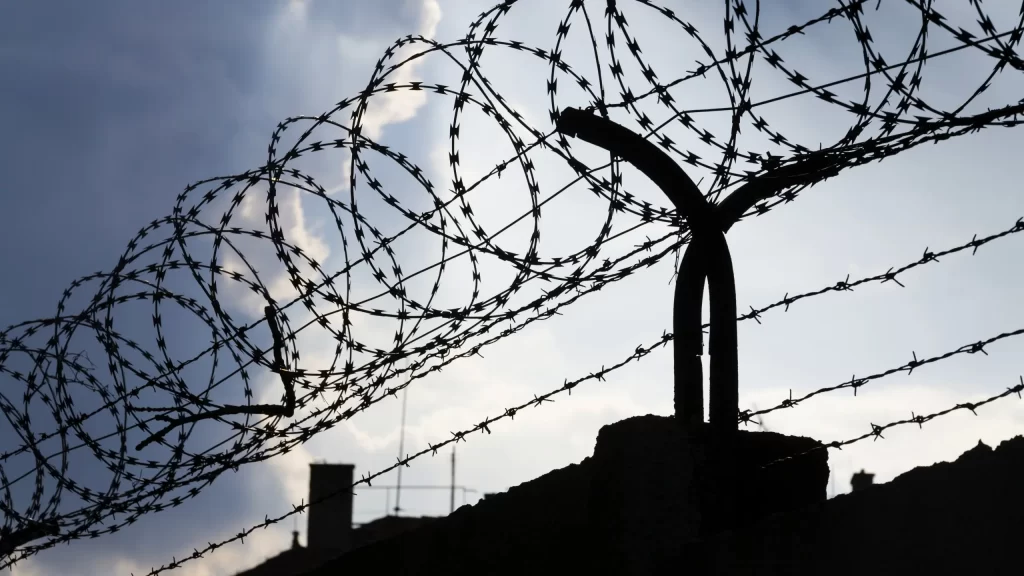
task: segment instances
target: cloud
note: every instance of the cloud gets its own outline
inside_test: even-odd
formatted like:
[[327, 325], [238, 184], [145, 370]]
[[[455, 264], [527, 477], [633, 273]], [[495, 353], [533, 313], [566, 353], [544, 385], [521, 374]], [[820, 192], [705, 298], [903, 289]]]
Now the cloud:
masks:
[[[420, 91], [402, 90], [373, 96], [360, 121], [363, 136], [374, 141], [380, 141], [386, 126], [404, 123], [415, 117], [427, 102], [427, 95]], [[419, 12], [415, 33], [429, 39], [435, 37], [442, 15], [439, 3], [435, 0], [407, 0], [406, 6], [416, 6]], [[375, 60], [383, 51], [379, 41], [363, 39], [356, 34], [341, 34], [338, 38], [338, 53], [343, 57], [355, 54], [361, 55], [372, 54]], [[406, 64], [387, 77], [387, 83], [406, 84], [419, 80], [423, 59]], [[342, 171], [340, 183], [328, 190], [332, 194], [348, 190], [351, 174], [350, 154], [346, 151], [342, 156]], [[403, 58], [427, 48], [426, 44], [419, 43], [396, 51], [389, 64], [400, 62]]]
[[[963, 187], [977, 179], [975, 165], [1015, 149], [1010, 145], [980, 145], [979, 141], [933, 148], [889, 171], [865, 167], [846, 178], [811, 190], [792, 207], [744, 223], [730, 234], [742, 305], [767, 303], [789, 291], [830, 285], [848, 273], [871, 274], [918, 255], [927, 241], [956, 241], [968, 226], [995, 221], [980, 212], [1018, 215], [1021, 207], [1011, 170], [986, 172], [987, 189], [965, 201]], [[824, 296], [766, 316], [763, 328], [750, 323], [741, 326], [741, 405], [770, 406], [788, 396], [849, 378], [848, 367], [885, 369], [922, 347], [942, 352], [949, 343], [1002, 331], [1004, 321], [1014, 329], [1020, 314], [1006, 305], [1020, 279], [1019, 271], [985, 258], [986, 247], [969, 265], [952, 256], [941, 273], [915, 272], [905, 291], [892, 286], [858, 288], [854, 293]], [[553, 319], [482, 351], [485, 357], [462, 360], [411, 387], [404, 451], [411, 453], [561, 385], [564, 377], [575, 378], [630, 355], [637, 344], [654, 342], [671, 324], [669, 264], [579, 302], [561, 318]], [[671, 348], [608, 375], [607, 382], [588, 382], [550, 404], [526, 410], [459, 445], [459, 482], [484, 491], [501, 490], [590, 455], [599, 427], [638, 414], [671, 412]], [[280, 10], [266, 49], [267, 87], [243, 106], [266, 100], [289, 113], [315, 113], [343, 95], [356, 94], [380, 52], [396, 37], [414, 31], [429, 37], [444, 29], [437, 1], [407, 2], [398, 9], [369, 10], [342, 24], [323, 2], [292, 3]], [[887, 378], [853, 395], [840, 392], [765, 417], [769, 429], [828, 440], [852, 437], [870, 430], [871, 425], [950, 407], [984, 391], [960, 389], [976, 371], [983, 390], [998, 388], [1016, 367], [1005, 348], [993, 353], [988, 369], [951, 361], [912, 379]], [[269, 509], [283, 509], [306, 498], [309, 461], [320, 458], [358, 463], [357, 475], [392, 466], [398, 450], [400, 399], [389, 399], [284, 455], [251, 467], [253, 475], [237, 484], [259, 509], [217, 518], [217, 533], [230, 536]], [[979, 417], [961, 412], [925, 425], [923, 430], [908, 426], [830, 454], [842, 492], [852, 471], [864, 467], [883, 482], [912, 466], [951, 459], [981, 439], [993, 444], [1016, 433], [1024, 421], [1019, 401], [1007, 400], [979, 410]], [[446, 135], [448, 117], [421, 117], [431, 108], [424, 92], [398, 92], [375, 97], [364, 119], [364, 133], [376, 139], [406, 133], [392, 128], [415, 123], [409, 134]], [[289, 192], [280, 198], [286, 237], [325, 259], [336, 256], [338, 238], [329, 236], [323, 211], [308, 205], [309, 197]], [[232, 573], [288, 546], [287, 530], [276, 528], [185, 566], [196, 573]], [[544, 83], [530, 84], [523, 55], [487, 63], [503, 93], [545, 129]], [[796, 99], [773, 111], [772, 120], [806, 144], [842, 127], [834, 112], [823, 121]], [[483, 174], [493, 166], [486, 161], [505, 153], [479, 124], [463, 122], [463, 175]], [[860, 64], [810, 43], [803, 53], [791, 48], [785, 53], [827, 80]], [[659, 75], [666, 80], [674, 68], [689, 68], [692, 52], [680, 50], [673, 37], [653, 33], [641, 35], [646, 55], [660, 54]], [[524, 197], [521, 184], [509, 176], [471, 201], [503, 218], [513, 217], [513, 200]], [[501, 35], [548, 34], [540, 22], [556, 23], [562, 13], [541, 3], [524, 3], [514, 11], [521, 20]], [[593, 196], [565, 196], [575, 213], [545, 222], [545, 241], [554, 228], [568, 238], [579, 237], [589, 217], [580, 207]], [[447, 457], [420, 460], [404, 471], [406, 484], [447, 482]], [[411, 137], [395, 148], [423, 150], [442, 183], [447, 181], [447, 152], [441, 142]], [[334, 352], [331, 342], [301, 343], [303, 367], [323, 367]], [[292, 290], [285, 277], [265, 257], [256, 268], [267, 273], [276, 299]], [[433, 514], [444, 513], [447, 504], [413, 492], [403, 502]], [[357, 317], [359, 336], [388, 339], [387, 326]], [[382, 497], [366, 491], [357, 498], [358, 514], [378, 514]], [[259, 399], [277, 401], [281, 383], [269, 376], [258, 384]], [[390, 77], [395, 83], [421, 79], [429, 68], [417, 63]], [[717, 15], [699, 14], [698, 28], [709, 33], [721, 29]], [[259, 222], [264, 206], [255, 200], [242, 206], [243, 217]], [[783, 78], [760, 76], [762, 88], [780, 92], [789, 87]], [[262, 302], [247, 294], [236, 302], [257, 316]], [[468, 8], [453, 4], [444, 21], [466, 19]], [[398, 33], [377, 24], [393, 16], [404, 27]], [[581, 105], [581, 101], [565, 97], [559, 105]], [[541, 188], [550, 193], [557, 179], [551, 178]], [[786, 25], [803, 17], [785, 14]], [[327, 169], [337, 172], [337, 154]]]
[[[280, 506], [305, 500], [308, 495], [308, 472], [310, 463], [327, 452], [300, 445], [291, 451], [262, 464], [263, 476], [257, 484], [250, 487], [255, 501], [265, 502], [269, 500]], [[333, 226], [333, 222], [322, 218], [322, 212], [311, 211], [309, 204], [322, 202], [297, 191], [286, 191], [280, 198], [280, 221], [286, 240], [298, 246], [318, 262], [326, 263], [331, 255], [330, 242], [337, 239], [325, 236], [321, 230], [324, 225]], [[260, 558], [272, 555], [283, 549], [287, 543], [283, 530], [277, 529], [259, 533], [260, 537], [244, 544], [234, 544], [218, 551], [208, 559], [190, 562], [196, 575], [229, 574], [259, 562]], [[401, 92], [374, 99], [364, 118], [364, 135], [378, 140], [387, 126], [409, 121], [421, 110], [426, 100], [422, 93]], [[279, 34], [301, 36], [317, 25], [305, 4], [293, 3], [286, 8], [275, 28]], [[297, 293], [282, 270], [264, 276], [264, 271], [275, 268], [271, 253], [265, 253], [263, 260], [250, 261], [271, 288], [272, 297], [280, 301], [287, 301]], [[406, 9], [415, 8], [419, 13], [417, 32], [428, 38], [433, 37], [441, 17], [440, 7], [435, 0], [405, 3]], [[352, 53], [369, 53], [370, 46], [380, 46], [379, 37], [366, 38], [357, 33], [340, 33], [336, 35], [342, 61]], [[246, 226], [261, 228], [265, 203], [261, 194], [254, 194], [243, 202], [241, 214]], [[374, 439], [350, 423], [320, 436], [337, 436], [343, 430], [348, 432], [347, 445], [374, 451]], [[326, 366], [333, 355], [333, 344], [319, 351], [316, 341], [302, 347], [303, 367]], [[257, 400], [272, 403], [280, 400], [279, 379], [268, 376], [257, 383]], [[254, 315], [262, 310], [262, 299], [243, 288], [234, 287], [235, 299]], [[391, 80], [397, 82], [409, 82], [417, 79], [418, 65], [403, 67]], [[311, 315], [292, 311], [288, 314], [293, 325], [301, 325]], [[349, 84], [346, 91], [350, 92], [356, 87]], [[347, 461], [359, 461], [355, 454]], [[252, 252], [244, 252], [248, 260]], [[236, 261], [231, 267], [239, 269]]]
[[[413, 118], [426, 102], [428, 97], [423, 92], [405, 91], [389, 92], [372, 99], [363, 118], [362, 125], [366, 136], [372, 140], [380, 140], [384, 126], [405, 122]], [[436, 0], [421, 0], [420, 4], [421, 14], [416, 33], [430, 39], [434, 37], [442, 15], [440, 7]], [[413, 62], [389, 76], [389, 81], [403, 84], [418, 80], [421, 62]], [[345, 40], [338, 43], [354, 43], [350, 36], [340, 35]], [[396, 62], [401, 60], [400, 54], [392, 60]], [[426, 47], [419, 44], [418, 49]]]
[[[206, 79], [213, 94], [206, 96], [207, 108], [190, 100], [193, 112], [215, 117], [229, 107], [232, 113], [245, 119], [240, 130], [215, 130], [226, 125], [206, 120], [187, 125], [209, 128], [198, 139], [218, 153], [207, 157], [214, 169], [204, 169], [202, 176], [229, 173], [238, 164], [239, 150], [257, 151], [245, 159], [246, 167], [257, 166], [262, 160], [260, 149], [266, 142], [252, 135], [270, 136], [265, 129], [280, 119], [281, 111], [315, 113], [311, 103], [325, 96], [332, 99], [359, 89], [358, 83], [346, 74], [344, 57], [333, 50], [316, 52], [309, 46], [334, 45], [342, 35], [365, 40], [374, 34], [381, 49], [398, 35], [369, 25], [354, 36], [345, 12], [332, 3], [332, 17], [312, 19], [303, 14], [305, 5], [294, 3], [268, 20], [265, 11], [256, 10], [258, 24], [280, 33], [270, 41], [289, 35], [291, 52], [279, 50], [280, 45], [262, 46], [245, 54], [240, 63], [217, 59], [223, 55], [213, 48], [201, 58], [209, 67], [188, 64], [184, 69], [197, 85]], [[66, 571], [72, 549], [77, 557], [72, 564], [80, 571], [148, 573], [150, 562], [157, 564], [190, 554], [197, 538], [221, 539], [262, 518], [265, 509], [251, 510], [251, 502], [271, 502], [282, 506], [305, 497], [309, 461], [314, 457], [302, 447], [271, 462], [252, 466], [254, 473], [222, 477], [202, 495], [218, 495], [226, 489], [231, 495], [206, 504], [204, 512], [211, 515], [199, 530], [181, 530], [191, 519], [180, 512], [191, 504], [199, 507], [202, 497], [182, 507], [142, 519], [138, 526], [154, 537], [139, 542], [121, 533], [98, 540], [50, 550], [14, 568], [19, 573]], [[323, 235], [323, 219], [297, 191], [283, 191], [279, 197], [282, 227], [287, 239], [321, 262], [330, 259], [333, 239]], [[286, 530], [271, 529], [239, 545], [228, 546], [203, 561], [189, 563], [177, 572], [185, 574], [230, 574], [287, 546]], [[174, 80], [160, 75], [168, 68], [140, 59], [120, 59], [113, 73], [127, 87], [137, 89]], [[384, 105], [375, 105], [367, 119], [373, 129], [379, 131], [390, 124], [412, 120], [419, 109], [418, 99], [391, 99]], [[261, 250], [244, 250], [277, 296], [293, 290], [280, 270], [274, 270], [272, 252], [265, 247]], [[404, 2], [402, 9], [416, 16], [415, 31], [432, 36], [441, 16], [437, 2]], [[134, 146], [135, 150], [175, 165], [176, 182], [162, 188], [166, 194], [161, 202], [147, 202], [168, 212], [170, 207], [166, 189], [181, 189], [188, 180], [180, 180], [184, 161], [177, 157], [162, 157], [157, 147]], [[264, 304], [249, 291], [227, 290], [221, 296], [246, 316], [259, 315]], [[109, 131], [105, 151], [114, 156], [129, 141], [139, 141], [149, 124], [135, 125], [132, 139]], [[247, 202], [236, 218], [250, 223], [262, 220], [265, 204], [258, 199]], [[280, 395], [280, 381], [269, 377], [257, 383], [258, 393], [276, 401]], [[74, 73], [102, 75], [107, 72], [99, 58], [79, 64]], [[226, 28], [240, 35], [228, 44], [234, 49], [246, 44], [247, 26], [226, 26], [215, 31], [219, 39]], [[393, 6], [382, 3], [374, 10], [358, 9], [359, 17], [380, 11], [382, 21], [395, 22]], [[40, 51], [37, 57], [44, 63], [66, 65], [67, 56]], [[237, 257], [227, 259], [226, 266], [240, 271], [244, 269]], [[191, 55], [184, 47], [172, 57], [186, 63]], [[122, 22], [144, 16], [133, 13], [110, 20]], [[161, 115], [154, 129], [161, 132], [168, 121]], [[117, 172], [111, 162], [101, 163], [109, 174]], [[83, 118], [107, 119], [104, 114], [82, 114]], [[267, 42], [266, 30], [258, 30], [257, 40]], [[124, 26], [145, 29], [146, 21]], [[169, 137], [180, 138], [179, 131], [163, 132]], [[88, 187], [81, 191], [86, 196], [97, 197]], [[312, 67], [295, 66], [295, 62], [312, 62]], [[85, 130], [71, 126], [79, 131], [67, 137], [73, 139]], [[125, 218], [135, 221], [136, 229], [140, 220], [124, 213]], [[246, 500], [244, 509], [237, 506], [236, 499]], [[111, 553], [110, 547], [121, 547], [122, 553]], [[262, 59], [263, 52], [280, 56]], [[409, 26], [401, 26], [402, 35], [410, 31]], [[232, 99], [230, 104], [222, 103], [220, 97]], [[169, 529], [172, 533], [166, 538], [160, 535]], [[260, 498], [247, 499], [247, 492]], [[197, 18], [205, 26], [209, 19]], [[232, 14], [220, 15], [230, 20]], [[95, 162], [86, 171], [95, 169]]]

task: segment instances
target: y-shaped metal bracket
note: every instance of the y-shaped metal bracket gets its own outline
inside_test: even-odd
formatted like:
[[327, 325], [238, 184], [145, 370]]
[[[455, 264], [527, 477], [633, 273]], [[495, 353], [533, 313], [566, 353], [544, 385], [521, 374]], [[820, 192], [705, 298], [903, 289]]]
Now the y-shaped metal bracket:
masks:
[[710, 204], [682, 168], [652, 142], [610, 120], [577, 109], [566, 108], [556, 121], [558, 132], [581, 139], [604, 149], [632, 164], [649, 178], [666, 194], [681, 216], [687, 219], [692, 235], [690, 244], [681, 262], [676, 287], [673, 319], [674, 345], [674, 396], [676, 417], [688, 430], [696, 432], [703, 421], [703, 374], [700, 358], [703, 351], [702, 313], [704, 282], [709, 284], [711, 328], [709, 338], [710, 368], [710, 425], [715, 434], [727, 436], [738, 428], [738, 370], [736, 296], [733, 269], [725, 232], [757, 202], [771, 196], [785, 187], [831, 176], [838, 171], [835, 155], [811, 155], [799, 162], [769, 172], [743, 186], [717, 205]]
[[651, 142], [610, 120], [571, 108], [562, 111], [557, 122], [558, 130], [607, 150], [638, 168], [666, 194], [681, 216], [687, 219], [692, 233], [691, 245], [686, 251], [680, 267], [676, 286], [673, 323], [675, 375], [675, 415], [688, 430], [696, 430], [703, 421], [703, 372], [700, 359], [703, 350], [702, 310], [704, 282], [709, 282], [711, 312], [710, 351], [710, 421], [714, 430], [727, 433], [736, 429], [738, 422], [738, 386], [736, 324], [736, 297], [731, 259], [726, 241], [712, 206], [685, 172], [666, 154]]

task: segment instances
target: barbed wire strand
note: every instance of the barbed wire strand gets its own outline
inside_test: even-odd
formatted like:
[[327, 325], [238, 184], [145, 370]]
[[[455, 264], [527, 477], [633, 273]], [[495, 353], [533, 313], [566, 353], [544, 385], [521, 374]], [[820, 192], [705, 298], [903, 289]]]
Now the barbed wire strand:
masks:
[[[513, 419], [518, 412], [530, 407], [538, 407], [545, 402], [553, 402], [553, 397], [566, 391], [570, 396], [575, 386], [588, 381], [602, 381], [607, 374], [647, 355], [671, 341], [673, 335], [666, 332], [654, 343], [646, 347], [639, 346], [632, 355], [619, 362], [570, 382], [566, 380], [561, 386], [521, 404], [505, 409], [501, 414], [487, 419], [475, 426], [458, 432], [451, 432], [451, 438], [399, 460], [394, 465], [363, 477], [352, 485], [352, 489], [363, 484], [372, 485], [373, 480], [402, 466], [407, 466], [414, 460], [427, 454], [436, 455], [438, 450], [452, 443], [465, 440], [467, 436], [477, 432], [490, 432], [489, 426], [506, 418]], [[779, 308], [788, 311], [789, 306], [806, 298], [831, 292], [844, 293], [852, 291], [852, 287], [872, 282], [884, 283], [890, 281], [900, 284], [895, 277], [916, 267], [938, 262], [938, 256], [950, 255], [970, 249], [973, 256], [981, 246], [1024, 230], [1019, 218], [1012, 228], [980, 238], [974, 236], [970, 242], [930, 254], [926, 249], [926, 256], [898, 267], [891, 267], [887, 273], [863, 278], [852, 282], [847, 279], [818, 290], [802, 293], [791, 298], [787, 294], [783, 299], [739, 317], [739, 321], [757, 319], [760, 313]], [[981, 351], [977, 343], [931, 358], [917, 361], [864, 378], [855, 386], [849, 383], [823, 388], [800, 399], [786, 399], [776, 407], [757, 411], [742, 411], [740, 422], [749, 423], [758, 415], [796, 406], [803, 400], [813, 396], [850, 387], [857, 388], [867, 382], [905, 370], [909, 372], [915, 367], [948, 358], [956, 354]], [[766, 467], [811, 454], [823, 449], [837, 449], [870, 437], [881, 437], [881, 431], [908, 423], [923, 423], [960, 409], [975, 408], [1021, 391], [1018, 385], [981, 403], [959, 404], [953, 408], [926, 416], [915, 416], [910, 420], [897, 421], [881, 427], [872, 424], [873, 432], [841, 442], [829, 442], [819, 447], [778, 459], [765, 465]], [[265, 528], [290, 516], [304, 512], [310, 506], [343, 493], [350, 488], [342, 488], [309, 503], [301, 502], [284, 515], [247, 528], [228, 540], [208, 545], [207, 549], [194, 552], [202, 555], [230, 542], [242, 540], [258, 528]], [[1024, 329], [985, 340], [984, 344], [1024, 333]], [[154, 573], [175, 568], [172, 562]]]

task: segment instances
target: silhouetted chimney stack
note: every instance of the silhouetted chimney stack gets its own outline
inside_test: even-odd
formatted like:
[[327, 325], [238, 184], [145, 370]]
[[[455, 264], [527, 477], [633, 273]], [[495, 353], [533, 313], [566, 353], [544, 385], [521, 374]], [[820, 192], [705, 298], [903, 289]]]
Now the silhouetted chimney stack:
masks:
[[873, 480], [874, 474], [870, 473], [866, 473], [863, 469], [861, 471], [854, 474], [851, 479], [851, 487], [853, 492], [865, 489], [873, 485]]
[[[311, 504], [308, 509], [307, 530], [307, 547], [312, 550], [334, 550], [340, 554], [348, 551], [351, 547], [352, 515], [353, 496], [350, 488], [353, 484], [354, 472], [354, 464], [337, 464], [315, 463], [310, 465], [310, 489], [309, 496]], [[321, 502], [316, 501], [336, 491], [340, 493]]]

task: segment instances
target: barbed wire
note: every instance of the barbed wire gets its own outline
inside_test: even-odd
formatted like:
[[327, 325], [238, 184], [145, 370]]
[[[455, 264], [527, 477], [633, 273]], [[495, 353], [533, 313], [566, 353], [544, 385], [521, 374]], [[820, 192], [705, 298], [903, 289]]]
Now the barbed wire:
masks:
[[1008, 387], [1005, 391], [976, 402], [960, 403], [946, 409], [926, 415], [918, 415], [911, 412], [911, 417], [908, 419], [893, 421], [883, 425], [870, 424], [871, 432], [845, 440], [828, 442], [813, 448], [777, 459], [762, 466], [765, 468], [776, 465], [829, 449], [841, 449], [846, 446], [871, 438], [875, 440], [884, 439], [883, 432], [892, 428], [909, 424], [916, 424], [923, 429], [923, 424], [951, 413], [969, 409], [975, 416], [978, 408], [1015, 394], [1021, 399], [1024, 391], [1024, 376], [1020, 376], [1018, 384]]
[[[588, 381], [602, 380], [604, 376], [625, 365], [648, 354], [672, 340], [672, 334], [666, 333], [653, 344], [647, 347], [638, 347], [635, 353], [618, 363], [570, 382], [566, 381], [562, 386], [515, 407], [508, 408], [499, 416], [489, 419], [470, 429], [452, 433], [452, 438], [399, 461], [393, 466], [361, 479], [353, 487], [363, 483], [369, 484], [376, 478], [427, 453], [436, 455], [438, 449], [458, 441], [475, 432], [489, 431], [488, 426], [501, 419], [514, 417], [519, 411], [532, 406], [539, 406], [544, 402], [550, 402], [554, 395], [564, 392], [570, 393], [578, 384]], [[982, 245], [1024, 230], [1020, 219], [1011, 228], [979, 239], [976, 234], [969, 243], [932, 253], [927, 250], [922, 258], [896, 268], [890, 268], [887, 273], [860, 279], [851, 282], [848, 277], [844, 280], [820, 289], [789, 297], [788, 294], [775, 303], [755, 309], [750, 313], [740, 316], [737, 320], [758, 319], [759, 313], [782, 307], [787, 312], [790, 305], [812, 295], [819, 295], [829, 292], [849, 292], [853, 287], [869, 282], [885, 282], [894, 280], [897, 275], [921, 265], [938, 262], [938, 257], [971, 249], [973, 254]], [[242, 539], [257, 528], [266, 527], [278, 520], [303, 511], [315, 502], [294, 506], [292, 511], [277, 520], [266, 522], [238, 534], [236, 539]], [[794, 407], [800, 402], [789, 399], [775, 408], [753, 412], [745, 411], [740, 420], [747, 423], [751, 417], [785, 407]], [[976, 353], [978, 345], [973, 344], [930, 360], [945, 359], [956, 353]], [[872, 435], [865, 435], [843, 443], [827, 443], [823, 448], [839, 448], [843, 445], [864, 439]], [[851, 386], [848, 382], [839, 386], [824, 388], [806, 397]], [[878, 374], [873, 379], [914, 367], [906, 365]], [[1021, 333], [1017, 331], [989, 339], [989, 342]], [[772, 464], [816, 451], [816, 449], [779, 460]], [[951, 412], [947, 410], [928, 417], [926, 421]], [[910, 421], [900, 421], [881, 428], [883, 430]], [[955, 409], [971, 406], [963, 403]], [[1004, 397], [1009, 394], [1000, 394], [995, 399]], [[323, 497], [329, 499], [334, 494]], [[408, 382], [400, 387], [408, 386]], [[516, 329], [522, 329], [523, 324]], [[922, 359], [921, 364], [927, 363]]]
[[[274, 129], [263, 168], [191, 184], [178, 196], [171, 216], [150, 223], [133, 238], [114, 269], [75, 280], [61, 297], [54, 317], [24, 322], [0, 331], [0, 372], [13, 380], [0, 393], [0, 407], [21, 444], [0, 454], [3, 568], [58, 543], [116, 532], [147, 514], [182, 504], [226, 471], [284, 453], [315, 435], [395, 394], [409, 384], [513, 334], [588, 295], [679, 252], [689, 240], [688, 225], [672, 210], [641, 199], [637, 182], [630, 193], [619, 159], [587, 167], [560, 132], [534, 126], [501, 95], [480, 65], [486, 48], [499, 47], [526, 55], [550, 68], [546, 88], [552, 125], [560, 112], [558, 80], [576, 92], [568, 103], [602, 115], [623, 114], [682, 162], [711, 177], [704, 194], [712, 200], [769, 171], [815, 157], [839, 158], [839, 168], [810, 174], [758, 203], [744, 217], [761, 216], [843, 170], [989, 127], [1014, 127], [1024, 121], [1024, 101], [969, 114], [966, 110], [1003, 70], [1024, 70], [1016, 51], [1024, 29], [1024, 10], [1012, 29], [1000, 33], [977, 1], [980, 35], [953, 25], [928, 2], [907, 1], [923, 16], [913, 47], [897, 64], [888, 64], [865, 22], [864, 1], [848, 2], [770, 38], [762, 40], [759, 3], [726, 3], [724, 56], [718, 56], [693, 25], [654, 1], [638, 0], [630, 8], [661, 16], [697, 45], [710, 62], [663, 85], [617, 1], [600, 2], [606, 21], [604, 62], [587, 3], [573, 0], [559, 24], [551, 51], [496, 37], [499, 22], [518, 2], [502, 2], [477, 17], [463, 40], [446, 43], [409, 35], [384, 51], [363, 91], [320, 115], [289, 118]], [[403, 154], [370, 139], [372, 99], [412, 91], [445, 97], [453, 102], [449, 136], [450, 198], [438, 193], [423, 169]], [[865, 72], [814, 84], [778, 53], [786, 40], [838, 21], [850, 22], [862, 51]], [[541, 256], [541, 209], [583, 183], [608, 208], [599, 232], [583, 249], [556, 256]], [[811, 94], [854, 117], [845, 134], [828, 147], [791, 141], [756, 112], [772, 104]], [[969, 48], [994, 60], [991, 74], [954, 109], [939, 108], [918, 96], [926, 62]], [[344, 264], [333, 273], [300, 234], [292, 234], [282, 216], [288, 191], [321, 199], [336, 222]], [[491, 233], [475, 215], [467, 196], [515, 165], [521, 170], [531, 209]], [[464, 170], [460, 156], [463, 125], [470, 125], [467, 106], [498, 125], [514, 152], [488, 170]], [[211, 345], [175, 361], [162, 304], [176, 305], [209, 329]], [[366, 482], [504, 418], [588, 380], [595, 380], [673, 340], [669, 333], [621, 362], [516, 407], [359, 481]], [[295, 164], [330, 149], [348, 154], [348, 203], [341, 201]], [[710, 109], [680, 109], [669, 90], [707, 77], [709, 72], [721, 79], [729, 105]], [[440, 257], [430, 265], [405, 274], [396, 248], [411, 231], [425, 231], [440, 242]], [[433, 55], [463, 71], [459, 87], [402, 79], [404, 70]], [[371, 168], [370, 152], [390, 162], [427, 193], [418, 209], [418, 197], [398, 198]], [[798, 90], [768, 99], [751, 98], [754, 59], [781, 73]], [[534, 154], [550, 153], [576, 174], [569, 182], [543, 198]], [[70, 454], [84, 450], [112, 473], [105, 487], [91, 488], [72, 478]], [[448, 263], [468, 259], [469, 301], [448, 309], [435, 303], [453, 291], [443, 281]], [[150, 304], [155, 354], [129, 335], [136, 327], [113, 311], [138, 303]], [[879, 276], [795, 296], [740, 318], [759, 320], [759, 313], [825, 292], [848, 290], [861, 283], [894, 280], [897, 274], [967, 247], [958, 247]], [[299, 333], [335, 343], [334, 357], [320, 369], [300, 368]], [[586, 27], [583, 43], [593, 52], [597, 79], [584, 77], [567, 61], [571, 31], [578, 23]], [[253, 373], [280, 378], [285, 392], [280, 405], [254, 402]], [[255, 248], [268, 242], [282, 271], [274, 281], [261, 280]], [[500, 263], [513, 269], [515, 277], [485, 297], [482, 270]], [[390, 344], [380, 345], [355, 335], [372, 321], [397, 323]], [[515, 225], [533, 223], [523, 256], [498, 244]], [[386, 207], [397, 211], [410, 223], [390, 234], [366, 218]], [[731, 126], [727, 140], [714, 135], [702, 118], [725, 113]], [[947, 32], [958, 44], [945, 50], [927, 51], [934, 30]], [[199, 424], [228, 432], [210, 445], [190, 435]], [[266, 198], [265, 231], [251, 227], [254, 198]], [[31, 477], [34, 482], [25, 506], [15, 502], [14, 484]], [[637, 97], [629, 86], [628, 66], [635, 66], [648, 88]], [[189, 557], [193, 559], [276, 521], [270, 519]], [[863, 81], [859, 99], [843, 99], [832, 89]], [[87, 353], [106, 353], [108, 378], [102, 380]], [[77, 294], [90, 285], [96, 290], [78, 312], [72, 312]], [[864, 378], [789, 401], [788, 407], [822, 392], [863, 385]], [[282, 143], [287, 130], [307, 124], [290, 148]], [[1019, 231], [1020, 220], [1013, 230], [967, 244], [974, 247]], [[265, 314], [249, 323], [237, 320], [258, 307]], [[361, 185], [378, 196], [378, 206], [358, 194]], [[183, 280], [195, 281], [192, 297], [176, 286]], [[381, 287], [367, 294], [359, 273]], [[751, 132], [772, 145], [742, 143]], [[960, 350], [912, 364], [911, 368], [964, 352]], [[423, 299], [411, 295], [418, 282], [427, 285]], [[96, 420], [102, 412], [114, 423], [105, 429]], [[7, 390], [23, 391], [20, 408]], [[195, 255], [198, 248], [211, 251], [206, 263]], [[204, 222], [199, 216], [219, 209], [224, 211]], [[150, 574], [181, 566], [177, 559]], [[312, 318], [293, 328], [291, 316]], [[240, 305], [249, 293], [261, 304]], [[334, 118], [350, 110], [348, 126]], [[24, 460], [23, 474], [8, 468]], [[523, 288], [549, 285], [531, 295]], [[608, 98], [613, 83], [620, 99]], [[646, 243], [626, 244], [643, 234]]]
[[[352, 485], [352, 489], [364, 484], [371, 485], [373, 480], [428, 454], [435, 456], [440, 449], [480, 432], [491, 433], [489, 426], [504, 419], [512, 419], [523, 410], [554, 401], [553, 397], [563, 393], [570, 395], [576, 387], [587, 382], [602, 381], [606, 375], [644, 357], [673, 340], [673, 335], [666, 331], [654, 342], [646, 346], [641, 345], [629, 356], [600, 370], [572, 380], [566, 379], [562, 385], [530, 400], [508, 408], [472, 427], [451, 433], [451, 437], [397, 461], [391, 466], [362, 477]], [[811, 295], [820, 295], [832, 292], [837, 294], [852, 292], [850, 288], [836, 288], [844, 284], [855, 286], [871, 282], [885, 282], [897, 275], [923, 265], [938, 262], [937, 258], [924, 258], [889, 270], [889, 273], [849, 282], [849, 277], [844, 281], [792, 297], [786, 295], [782, 300], [753, 310], [758, 313], [781, 308], [787, 312], [790, 305], [801, 301]], [[231, 542], [240, 541], [257, 529], [264, 529], [293, 515], [302, 513], [312, 505], [344, 493], [350, 487], [343, 487], [308, 503], [293, 504], [290, 511], [276, 518], [267, 518], [261, 523], [248, 527], [230, 538], [216, 543], [209, 543], [203, 551], [196, 549], [191, 557], [162, 566], [149, 573], [150, 576], [176, 567], [188, 560], [202, 558], [205, 554]], [[1024, 230], [1019, 219], [1012, 228], [979, 239], [977, 235], [968, 243], [941, 251], [936, 255], [946, 255], [972, 249], [972, 255], [981, 246]], [[1021, 391], [1018, 386], [980, 403], [958, 405], [954, 408], [908, 421], [897, 421], [880, 428], [877, 435], [889, 428], [911, 422], [920, 424], [970, 406], [978, 407]], [[842, 442], [830, 442], [818, 447], [769, 462], [765, 467], [831, 448], [838, 449], [876, 434], [868, 434]], [[757, 415], [795, 406], [800, 403], [789, 398], [773, 408], [757, 411], [746, 410], [741, 413], [740, 422], [749, 424]], [[807, 397], [833, 391], [850, 386], [842, 385], [822, 389]], [[1020, 330], [1012, 334], [1005, 334], [988, 340], [992, 342], [1024, 332]], [[738, 317], [738, 321], [755, 319], [757, 314], [749, 313]], [[872, 380], [901, 371], [902, 367], [886, 371]], [[933, 362], [948, 358], [958, 351], [937, 357]]]

